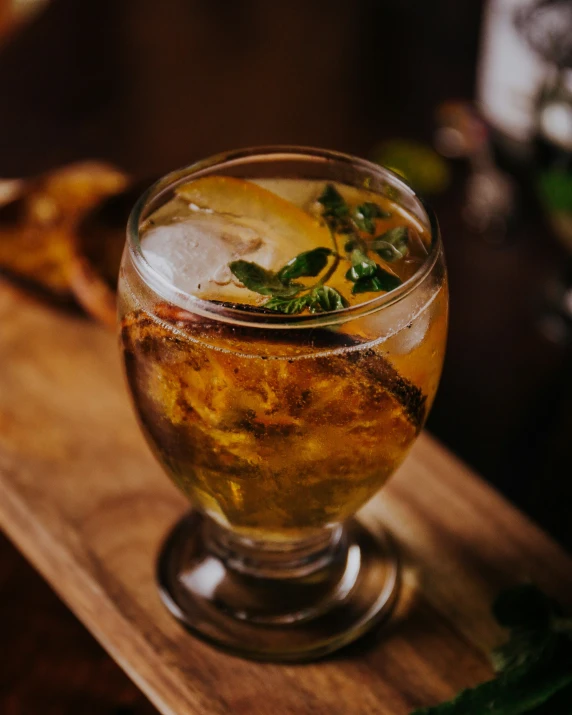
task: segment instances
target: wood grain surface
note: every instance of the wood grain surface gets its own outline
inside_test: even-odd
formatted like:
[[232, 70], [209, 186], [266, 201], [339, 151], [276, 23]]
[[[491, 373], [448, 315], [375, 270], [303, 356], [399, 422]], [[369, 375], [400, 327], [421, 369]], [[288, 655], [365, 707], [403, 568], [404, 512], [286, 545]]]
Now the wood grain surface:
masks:
[[387, 488], [368, 508], [368, 518], [381, 518], [393, 532], [405, 561], [405, 585], [396, 617], [388, 627], [323, 662], [304, 666], [257, 664], [222, 654], [187, 634], [161, 605], [154, 580], [155, 557], [163, 537], [188, 506], [150, 455], [139, 432], [122, 381], [115, 337], [86, 320], [42, 305], [0, 283], [0, 525], [159, 710], [166, 714], [359, 714], [406, 715], [416, 706], [434, 703], [490, 675], [485, 652], [502, 637], [489, 616], [489, 602], [501, 585], [529, 578], [567, 605], [572, 605], [572, 562], [551, 540], [426, 434]]

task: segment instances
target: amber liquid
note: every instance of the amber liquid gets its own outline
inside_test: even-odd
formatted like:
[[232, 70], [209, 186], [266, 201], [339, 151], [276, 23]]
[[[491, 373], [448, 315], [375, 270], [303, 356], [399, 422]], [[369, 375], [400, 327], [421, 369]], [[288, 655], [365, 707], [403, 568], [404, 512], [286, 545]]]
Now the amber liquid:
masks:
[[[386, 343], [325, 349], [320, 343], [316, 356], [298, 355], [299, 345], [272, 342], [263, 335], [243, 335], [188, 320], [180, 321], [180, 311], [167, 305], [159, 306], [163, 318], [172, 313], [173, 328], [142, 310], [131, 311], [124, 320], [122, 331], [126, 369], [132, 394], [145, 433], [153, 449], [179, 488], [196, 504], [218, 521], [254, 535], [294, 536], [347, 518], [373, 496], [401, 463], [422, 426], [439, 378], [446, 320], [443, 289], [433, 304], [433, 315], [425, 339], [411, 353], [397, 357], [401, 372], [397, 372], [387, 355], [392, 347]], [[344, 340], [338, 333], [317, 339], [325, 344]], [[403, 375], [414, 375], [415, 383]]]
[[194, 504], [222, 524], [253, 538], [270, 539], [299, 538], [350, 517], [378, 491], [402, 462], [423, 425], [437, 388], [443, 357], [447, 319], [446, 279], [437, 277], [425, 304], [395, 332], [380, 340], [375, 316], [333, 328], [278, 330], [266, 327], [248, 328], [199, 317], [163, 301], [138, 301], [135, 289], [124, 276], [122, 342], [127, 377], [139, 419], [149, 443], [172, 479]]

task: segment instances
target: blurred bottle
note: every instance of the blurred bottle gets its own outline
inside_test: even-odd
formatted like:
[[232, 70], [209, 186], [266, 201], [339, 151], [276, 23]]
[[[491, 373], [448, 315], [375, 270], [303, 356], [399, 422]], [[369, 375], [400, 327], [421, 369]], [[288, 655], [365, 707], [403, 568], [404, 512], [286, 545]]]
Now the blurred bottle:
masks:
[[564, 210], [572, 216], [572, 195], [566, 199], [572, 188], [572, 0], [489, 0], [485, 13], [477, 86], [477, 97], [479, 109], [491, 128], [494, 143], [501, 162], [507, 163], [517, 175], [524, 172], [537, 191], [558, 235], [572, 248], [572, 228], [569, 221], [552, 221], [554, 212]]
[[[572, 267], [572, 0], [489, 0], [485, 12], [477, 86], [477, 97], [479, 109], [491, 128], [496, 158], [515, 176], [528, 191], [532, 190], [538, 199], [554, 234], [568, 252]], [[545, 294], [546, 306], [540, 321], [542, 332], [554, 342], [570, 343], [572, 339], [572, 287], [570, 266], [565, 266], [546, 286]]]
[[534, 52], [524, 37], [517, 18], [532, 5], [531, 0], [489, 0], [485, 10], [482, 31], [481, 49], [477, 79], [477, 100], [480, 111], [490, 126], [495, 138], [495, 142], [506, 156], [515, 163], [526, 163], [532, 159], [532, 143], [535, 131], [535, 100], [548, 70], [546, 62]]

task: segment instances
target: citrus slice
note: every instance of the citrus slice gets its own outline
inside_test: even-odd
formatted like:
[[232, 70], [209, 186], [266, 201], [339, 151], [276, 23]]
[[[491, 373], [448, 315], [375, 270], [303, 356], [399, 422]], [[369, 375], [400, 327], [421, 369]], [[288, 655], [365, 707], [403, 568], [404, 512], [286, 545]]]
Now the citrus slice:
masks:
[[316, 218], [274, 193], [252, 182], [234, 177], [218, 176], [211, 176], [198, 179], [178, 187], [176, 191], [178, 196], [203, 209], [209, 209], [218, 214], [227, 214], [237, 218], [260, 222], [267, 227], [272, 237], [277, 239], [291, 257], [304, 250], [319, 246], [330, 246], [331, 241], [328, 228]]

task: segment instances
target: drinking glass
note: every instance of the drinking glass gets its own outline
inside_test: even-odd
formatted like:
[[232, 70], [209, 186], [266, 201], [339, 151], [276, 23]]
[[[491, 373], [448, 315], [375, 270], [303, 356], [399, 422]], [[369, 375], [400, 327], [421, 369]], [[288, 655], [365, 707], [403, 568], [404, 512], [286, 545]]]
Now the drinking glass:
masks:
[[[235, 654], [262, 660], [297, 661], [320, 657], [348, 643], [388, 616], [398, 592], [399, 570], [393, 543], [378, 523], [366, 523], [355, 514], [378, 491], [403, 460], [423, 426], [438, 385], [445, 348], [448, 298], [445, 265], [437, 223], [432, 213], [401, 178], [385, 168], [354, 157], [324, 150], [277, 147], [229, 152], [165, 176], [141, 197], [131, 214], [119, 282], [121, 342], [128, 385], [142, 431], [166, 473], [190, 500], [192, 510], [172, 529], [158, 558], [158, 578], [162, 599], [172, 614], [196, 635]], [[344, 309], [316, 314], [283, 315], [251, 306], [198, 298], [177, 288], [147, 261], [140, 242], [142, 222], [172, 197], [177, 186], [195, 179], [214, 175], [254, 180], [274, 178], [331, 182], [386, 196], [424, 228], [431, 241], [413, 276], [393, 290]]]

